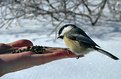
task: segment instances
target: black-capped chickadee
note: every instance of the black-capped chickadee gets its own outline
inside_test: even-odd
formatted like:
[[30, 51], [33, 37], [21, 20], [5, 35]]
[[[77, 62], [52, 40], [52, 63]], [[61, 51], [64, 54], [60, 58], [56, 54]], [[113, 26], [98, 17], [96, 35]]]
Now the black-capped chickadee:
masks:
[[58, 38], [59, 38], [63, 39], [65, 43], [69, 49], [71, 51], [77, 55], [77, 59], [78, 58], [82, 55], [84, 55], [88, 53], [93, 50], [95, 50], [108, 56], [115, 60], [116, 60], [120, 59], [110, 53], [100, 48], [100, 46], [95, 43], [83, 30], [79, 28], [75, 25], [73, 24], [66, 24], [68, 25], [63, 25], [65, 26], [61, 27], [58, 33]]

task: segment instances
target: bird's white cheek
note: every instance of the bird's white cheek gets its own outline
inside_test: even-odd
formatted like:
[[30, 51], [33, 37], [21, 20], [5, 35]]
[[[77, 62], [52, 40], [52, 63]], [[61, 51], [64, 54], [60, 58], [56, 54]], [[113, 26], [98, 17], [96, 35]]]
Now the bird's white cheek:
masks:
[[61, 34], [60, 35], [62, 36], [66, 33], [70, 31], [73, 27], [69, 26], [65, 28], [64, 28]]

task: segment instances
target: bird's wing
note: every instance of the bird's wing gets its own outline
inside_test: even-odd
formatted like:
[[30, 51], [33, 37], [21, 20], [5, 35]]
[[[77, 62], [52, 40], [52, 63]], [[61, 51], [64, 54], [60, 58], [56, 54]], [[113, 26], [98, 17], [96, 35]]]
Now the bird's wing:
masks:
[[67, 37], [73, 40], [79, 41], [80, 43], [84, 43], [90, 46], [98, 46], [99, 47], [92, 39], [86, 36], [79, 34], [68, 34]]

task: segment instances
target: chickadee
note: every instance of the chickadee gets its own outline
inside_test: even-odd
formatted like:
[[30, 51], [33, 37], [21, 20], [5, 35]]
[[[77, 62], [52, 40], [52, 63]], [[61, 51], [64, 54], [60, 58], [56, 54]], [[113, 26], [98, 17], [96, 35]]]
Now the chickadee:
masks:
[[66, 24], [68, 25], [63, 25], [65, 26], [61, 27], [58, 33], [58, 38], [59, 38], [63, 39], [65, 43], [69, 49], [71, 51], [77, 55], [77, 59], [78, 58], [82, 55], [84, 55], [88, 53], [93, 50], [95, 50], [101, 53], [106, 55], [115, 60], [116, 60], [120, 59], [110, 53], [100, 48], [100, 46], [95, 43], [83, 30], [79, 28], [75, 25], [71, 24]]

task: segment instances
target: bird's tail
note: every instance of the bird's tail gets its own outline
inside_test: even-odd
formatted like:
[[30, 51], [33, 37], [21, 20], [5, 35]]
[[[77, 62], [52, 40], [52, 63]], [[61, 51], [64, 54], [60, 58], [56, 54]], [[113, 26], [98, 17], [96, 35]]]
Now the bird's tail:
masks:
[[94, 47], [94, 49], [101, 53], [106, 55], [111, 58], [115, 60], [119, 60], [119, 58], [108, 52], [100, 48], [96, 47]]

